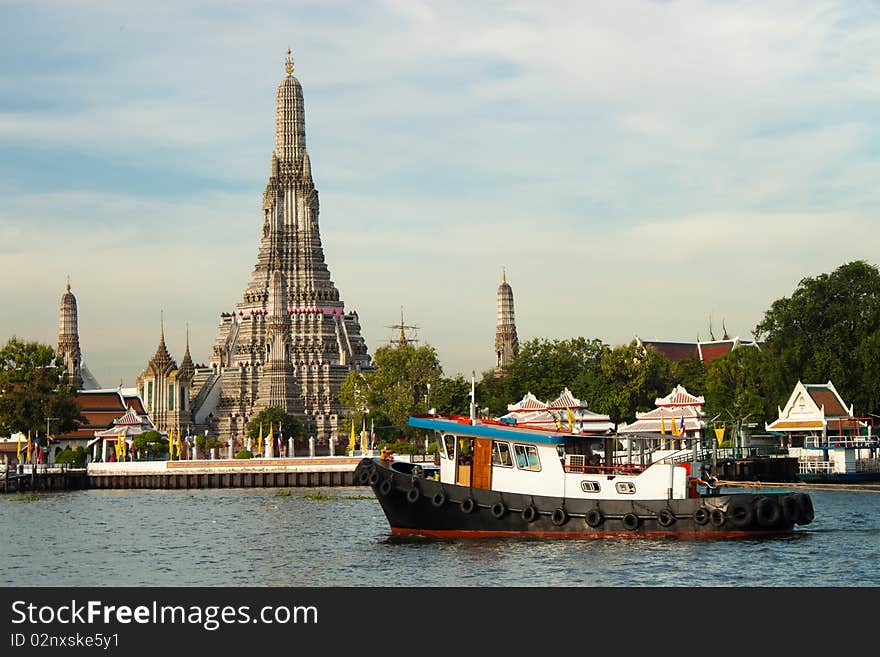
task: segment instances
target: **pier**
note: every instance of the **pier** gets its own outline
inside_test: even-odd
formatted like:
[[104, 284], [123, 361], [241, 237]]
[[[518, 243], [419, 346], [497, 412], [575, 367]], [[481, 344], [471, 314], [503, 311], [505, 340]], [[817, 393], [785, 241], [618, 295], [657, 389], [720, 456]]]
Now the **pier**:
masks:
[[47, 490], [106, 489], [198, 489], [221, 488], [306, 487], [336, 487], [357, 485], [354, 480], [354, 471], [361, 457], [304, 457], [264, 459], [161, 461], [103, 463], [91, 463], [84, 469], [55, 468], [47, 467], [32, 469], [21, 474], [11, 469], [0, 483], [0, 491], [5, 493]]

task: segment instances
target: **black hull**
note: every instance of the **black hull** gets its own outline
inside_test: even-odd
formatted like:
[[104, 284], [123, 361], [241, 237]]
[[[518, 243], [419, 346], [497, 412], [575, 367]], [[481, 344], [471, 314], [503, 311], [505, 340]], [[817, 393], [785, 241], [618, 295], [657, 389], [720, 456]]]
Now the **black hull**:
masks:
[[392, 533], [455, 538], [465, 537], [528, 536], [547, 538], [654, 537], [660, 536], [720, 538], [791, 533], [796, 524], [809, 524], [814, 517], [810, 496], [801, 492], [778, 494], [741, 493], [687, 499], [665, 500], [601, 501], [506, 493], [447, 484], [391, 470], [386, 461], [364, 459], [355, 472], [355, 482], [371, 486], [389, 522]]

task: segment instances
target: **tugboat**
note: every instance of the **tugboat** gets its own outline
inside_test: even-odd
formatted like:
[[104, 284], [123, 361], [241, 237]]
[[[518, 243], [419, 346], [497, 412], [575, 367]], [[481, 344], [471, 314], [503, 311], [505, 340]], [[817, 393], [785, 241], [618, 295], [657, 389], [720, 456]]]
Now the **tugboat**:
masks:
[[[373, 489], [395, 535], [417, 535], [436, 538], [468, 538], [522, 536], [549, 538], [649, 537], [722, 538], [783, 534], [814, 521], [812, 498], [803, 492], [722, 493], [704, 465], [696, 461], [664, 459], [647, 465], [619, 460], [614, 453], [617, 435], [599, 437], [475, 417], [431, 415], [411, 416], [408, 425], [435, 432], [440, 468], [429, 468], [384, 457], [362, 459], [356, 470], [354, 480]], [[599, 440], [605, 444], [593, 451]]]

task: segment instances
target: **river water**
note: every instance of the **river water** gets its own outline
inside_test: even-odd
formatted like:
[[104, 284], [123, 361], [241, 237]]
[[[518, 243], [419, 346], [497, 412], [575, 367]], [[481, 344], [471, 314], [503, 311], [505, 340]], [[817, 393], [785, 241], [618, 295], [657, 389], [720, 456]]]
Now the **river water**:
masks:
[[289, 489], [183, 490], [95, 490], [0, 496], [0, 584], [7, 586], [468, 586], [728, 586], [836, 586], [880, 586], [880, 493], [811, 490], [816, 520], [787, 537], [727, 540], [624, 539], [564, 540], [513, 539], [437, 540], [392, 537], [378, 503], [367, 488], [298, 488]]

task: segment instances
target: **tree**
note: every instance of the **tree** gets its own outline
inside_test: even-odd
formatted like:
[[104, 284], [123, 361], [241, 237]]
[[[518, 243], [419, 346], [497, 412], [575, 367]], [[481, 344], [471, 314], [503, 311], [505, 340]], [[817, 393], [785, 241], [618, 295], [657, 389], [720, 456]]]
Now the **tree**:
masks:
[[428, 405], [433, 408], [440, 414], [469, 415], [471, 384], [460, 374], [453, 378], [440, 378], [436, 384], [431, 388]]
[[268, 436], [271, 428], [277, 437], [277, 432], [280, 427], [285, 438], [301, 439], [305, 436], [304, 425], [299, 419], [288, 413], [282, 407], [269, 407], [252, 416], [248, 422], [246, 430], [246, 436], [255, 442], [259, 439], [261, 425], [264, 439]]
[[756, 339], [763, 341], [768, 358], [766, 372], [769, 392], [778, 405], [786, 398], [797, 381], [821, 383], [831, 380], [844, 398], [862, 413], [877, 413], [880, 409], [880, 387], [877, 383], [880, 372], [880, 269], [863, 261], [854, 261], [843, 265], [831, 273], [802, 279], [791, 296], [774, 301], [755, 330]]
[[427, 409], [425, 398], [431, 383], [431, 398], [442, 375], [442, 368], [435, 348], [430, 345], [414, 346], [408, 343], [381, 347], [375, 351], [373, 362], [374, 370], [370, 372], [351, 371], [340, 388], [340, 401], [351, 409], [349, 427], [353, 424], [358, 432], [365, 422], [365, 414], [369, 411], [370, 419], [378, 426], [392, 428], [398, 435], [413, 436], [417, 432], [408, 426], [408, 416], [425, 413]]
[[134, 437], [132, 441], [132, 445], [133, 449], [142, 454], [148, 454], [152, 456], [160, 457], [169, 453], [169, 447], [168, 440], [164, 438], [159, 431], [154, 430], [150, 430], [141, 433]]
[[706, 369], [706, 412], [711, 416], [720, 415], [723, 420], [739, 421], [751, 416], [755, 421], [769, 419], [775, 407], [772, 397], [767, 391], [766, 372], [767, 357], [762, 351], [753, 347], [743, 346], [709, 362]]
[[80, 422], [84, 422], [72, 388], [62, 380], [63, 368], [54, 366], [54, 352], [51, 347], [37, 342], [26, 342], [12, 336], [0, 351], [0, 433], [7, 435], [17, 431], [42, 434], [46, 432], [47, 418], [54, 418], [51, 428], [59, 432], [75, 429]]

